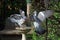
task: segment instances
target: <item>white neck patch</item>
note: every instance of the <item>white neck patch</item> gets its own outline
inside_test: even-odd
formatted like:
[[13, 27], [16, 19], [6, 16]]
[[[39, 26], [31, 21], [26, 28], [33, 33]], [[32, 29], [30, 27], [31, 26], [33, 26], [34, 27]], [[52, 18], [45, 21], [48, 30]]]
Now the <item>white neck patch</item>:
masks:
[[35, 28], [39, 26], [39, 24], [37, 22], [33, 22]]

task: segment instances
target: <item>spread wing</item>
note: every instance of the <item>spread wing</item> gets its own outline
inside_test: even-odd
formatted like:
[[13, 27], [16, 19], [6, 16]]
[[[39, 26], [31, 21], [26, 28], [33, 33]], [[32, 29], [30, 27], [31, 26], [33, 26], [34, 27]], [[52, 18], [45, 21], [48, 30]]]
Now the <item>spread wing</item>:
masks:
[[47, 11], [43, 11], [39, 12], [37, 17], [42, 21], [44, 21], [44, 20], [52, 15], [53, 15], [54, 11], [52, 10], [45, 10]]

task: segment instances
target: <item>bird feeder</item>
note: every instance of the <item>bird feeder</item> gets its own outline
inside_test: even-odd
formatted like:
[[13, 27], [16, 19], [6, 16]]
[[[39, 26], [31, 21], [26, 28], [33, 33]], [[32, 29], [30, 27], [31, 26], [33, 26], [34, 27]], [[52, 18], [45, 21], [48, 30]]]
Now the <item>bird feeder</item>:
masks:
[[[0, 34], [22, 34], [22, 40], [26, 40], [26, 35], [24, 34], [27, 34], [33, 29], [35, 28], [33, 26], [29, 27], [28, 27], [24, 25], [25, 26], [19, 27], [12, 27], [14, 26], [10, 27], [10, 30], [7, 26], [4, 30], [0, 31]], [[41, 21], [43, 21], [47, 18], [51, 16], [53, 13], [53, 11], [51, 10], [45, 10], [47, 11], [43, 11], [39, 12], [38, 17]], [[30, 10], [31, 2], [31, 0], [26, 0], [27, 4], [27, 15], [29, 19]]]
[[[11, 34], [9, 35], [14, 34], [19, 34], [17, 35], [22, 34], [22, 40], [26, 40], [26, 35], [24, 34], [31, 34], [33, 29], [34, 29], [33, 25], [32, 27], [28, 27], [24, 25], [25, 26], [19, 27], [15, 26], [17, 27], [12, 26], [10, 27], [6, 26], [4, 30], [0, 31], [0, 34]], [[26, 0], [27, 4], [27, 18], [29, 18], [30, 8], [31, 4], [31, 0]], [[10, 23], [10, 25], [11, 25], [11, 24]], [[10, 29], [9, 30], [9, 28], [10, 28]]]
[[[33, 27], [27, 27], [27, 26], [23, 26], [23, 27], [15, 27], [15, 28], [12, 27], [9, 29], [9, 27], [6, 27], [4, 30], [0, 31], [0, 35], [2, 34], [3, 35], [4, 34], [4, 35], [7, 35], [8, 34], [8, 35], [14, 35], [14, 34], [19, 35], [22, 34], [22, 39], [21, 40], [26, 40], [26, 34], [29, 34], [33, 32], [31, 30], [33, 29]], [[13, 29], [12, 29], [13, 28]]]

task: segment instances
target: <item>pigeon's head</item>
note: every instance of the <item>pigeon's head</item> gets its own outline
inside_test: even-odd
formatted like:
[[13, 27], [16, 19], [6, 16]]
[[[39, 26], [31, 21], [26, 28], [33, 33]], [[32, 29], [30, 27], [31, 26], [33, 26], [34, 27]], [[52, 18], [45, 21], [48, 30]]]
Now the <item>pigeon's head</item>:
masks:
[[25, 12], [23, 10], [19, 10], [19, 13], [22, 14], [20, 15], [24, 17], [25, 16]]
[[23, 16], [25, 16], [25, 12], [23, 11], [22, 10], [21, 16], [25, 17]]
[[20, 8], [19, 13], [22, 13], [22, 10]]
[[37, 11], [34, 11], [33, 13], [34, 15], [32, 16], [37, 16]]

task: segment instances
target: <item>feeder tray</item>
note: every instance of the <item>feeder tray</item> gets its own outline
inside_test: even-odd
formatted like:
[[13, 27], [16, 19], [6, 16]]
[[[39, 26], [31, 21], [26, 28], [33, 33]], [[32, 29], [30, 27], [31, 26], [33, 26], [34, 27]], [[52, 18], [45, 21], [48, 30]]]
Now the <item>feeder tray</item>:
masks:
[[10, 29], [5, 29], [1, 31], [0, 30], [0, 34], [22, 34], [23, 33], [30, 34], [34, 33], [31, 31], [35, 28], [31, 27], [20, 27], [22, 28], [16, 27], [17, 28], [12, 30]]

